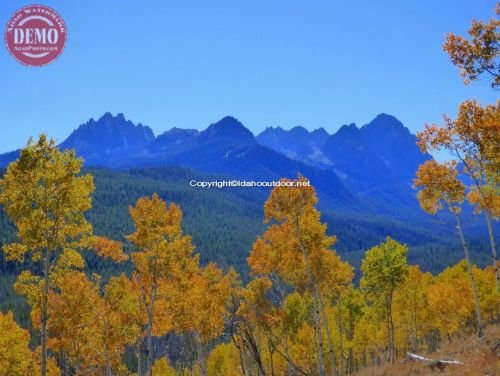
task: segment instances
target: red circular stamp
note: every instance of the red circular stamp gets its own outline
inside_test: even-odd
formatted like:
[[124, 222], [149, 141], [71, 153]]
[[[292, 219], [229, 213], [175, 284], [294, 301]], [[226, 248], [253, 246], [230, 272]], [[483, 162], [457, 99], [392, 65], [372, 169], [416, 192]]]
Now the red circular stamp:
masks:
[[30, 5], [17, 10], [8, 21], [5, 32], [5, 42], [8, 50], [13, 57], [19, 62], [25, 65], [40, 67], [51, 63], [63, 52], [66, 42], [67, 32], [65, 23], [61, 16], [51, 8], [43, 5]]

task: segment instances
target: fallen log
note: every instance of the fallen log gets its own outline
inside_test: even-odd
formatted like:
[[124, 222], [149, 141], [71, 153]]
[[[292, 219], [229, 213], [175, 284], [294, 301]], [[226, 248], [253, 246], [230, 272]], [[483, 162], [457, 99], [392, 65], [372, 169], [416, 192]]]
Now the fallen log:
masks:
[[427, 366], [434, 370], [436, 368], [440, 370], [441, 371], [445, 369], [447, 365], [463, 365], [464, 363], [454, 360], [440, 360], [427, 358], [419, 355], [408, 352], [407, 354], [409, 359], [417, 361], [421, 361], [427, 363]]

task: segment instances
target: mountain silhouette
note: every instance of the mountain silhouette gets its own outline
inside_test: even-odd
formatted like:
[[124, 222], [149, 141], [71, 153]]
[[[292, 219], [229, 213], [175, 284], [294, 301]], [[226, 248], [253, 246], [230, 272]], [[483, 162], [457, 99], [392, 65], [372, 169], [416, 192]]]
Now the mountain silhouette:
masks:
[[[317, 189], [323, 204], [331, 204], [336, 207], [349, 210], [379, 212], [391, 215], [406, 211], [415, 212], [418, 205], [410, 184], [419, 164], [431, 157], [421, 153], [415, 143], [417, 138], [393, 115], [379, 114], [374, 120], [360, 128], [354, 124], [344, 125], [336, 133], [329, 135], [322, 127], [311, 132], [299, 125], [287, 131], [280, 127], [267, 128], [256, 137], [236, 118], [227, 116], [200, 131], [193, 129], [172, 128], [156, 137], [149, 127], [127, 120], [123, 114], [106, 113], [97, 120], [91, 119], [77, 128], [60, 145], [61, 149], [75, 149], [77, 155], [83, 157], [86, 166], [93, 166], [124, 169], [170, 166], [188, 167], [202, 172], [220, 174], [230, 177], [258, 180], [277, 180], [283, 177], [294, 178], [299, 174], [306, 176]], [[4, 167], [19, 156], [19, 150], [0, 155], [0, 166]]]

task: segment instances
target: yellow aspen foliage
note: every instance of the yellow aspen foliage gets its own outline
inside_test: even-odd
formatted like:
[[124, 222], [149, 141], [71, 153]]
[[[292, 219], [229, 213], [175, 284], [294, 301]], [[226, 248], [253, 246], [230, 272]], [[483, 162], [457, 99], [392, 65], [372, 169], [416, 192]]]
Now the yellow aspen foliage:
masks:
[[123, 252], [122, 245], [120, 242], [112, 240], [102, 237], [94, 237], [94, 243], [93, 248], [97, 255], [101, 257], [110, 259], [118, 263], [128, 260], [128, 256]]
[[238, 350], [232, 342], [228, 343], [223, 343], [216, 346], [210, 354], [207, 360], [207, 376], [230, 376], [241, 375], [241, 365], [239, 360], [240, 358]]
[[221, 335], [224, 329], [224, 320], [227, 306], [231, 291], [231, 280], [217, 267], [215, 263], [210, 263], [193, 277], [193, 288], [188, 299], [192, 302], [190, 320], [192, 321], [193, 329], [199, 336], [202, 342], [207, 342]]
[[291, 340], [294, 340], [300, 328], [311, 319], [311, 311], [313, 306], [312, 299], [309, 294], [301, 294], [297, 292], [293, 292], [287, 295], [283, 303], [283, 310], [285, 314], [284, 325]]
[[432, 313], [429, 307], [429, 303], [427, 293], [429, 287], [432, 282], [432, 275], [421, 271], [419, 267], [415, 265], [410, 265], [408, 271], [408, 275], [406, 279], [395, 291], [395, 295], [394, 299], [395, 305], [394, 310], [396, 326], [399, 334], [398, 339], [399, 347], [407, 349], [418, 353], [421, 349], [421, 339], [430, 333], [433, 328], [431, 324], [432, 320]]
[[233, 296], [234, 305], [231, 309], [232, 314], [229, 322], [229, 326], [231, 338], [234, 344], [239, 350], [242, 357], [241, 364], [242, 369], [245, 368], [247, 373], [253, 370], [257, 373], [265, 374], [267, 367], [266, 363], [269, 359], [266, 353], [266, 347], [267, 339], [272, 339], [273, 327], [279, 323], [277, 311], [267, 297], [268, 292], [273, 283], [267, 278], [257, 278], [250, 281], [245, 288], [236, 290], [237, 295]]
[[30, 366], [32, 355], [31, 351], [29, 348], [29, 335], [27, 331], [19, 327], [14, 320], [11, 312], [4, 314], [0, 312], [0, 376], [25, 376]]
[[441, 334], [442, 338], [449, 338], [455, 334], [461, 329], [470, 328], [469, 323], [474, 320], [474, 303], [473, 303], [471, 286], [466, 274], [466, 263], [464, 261], [446, 269], [438, 275], [428, 289], [428, 297], [430, 309], [433, 314], [432, 317], [434, 324]]
[[[272, 192], [265, 206], [266, 221], [273, 220], [280, 221], [280, 225], [271, 225], [262, 237], [254, 243], [248, 262], [254, 275], [268, 275], [276, 272], [287, 283], [297, 287], [301, 290], [311, 289], [312, 279], [322, 283], [329, 288], [324, 290], [322, 285], [317, 286], [324, 291], [347, 284], [352, 280], [352, 269], [339, 258], [330, 248], [336, 241], [335, 237], [326, 236], [326, 225], [320, 222], [320, 214], [314, 206], [317, 202], [317, 198], [312, 187], [277, 187]], [[297, 182], [301, 182], [305, 180], [301, 178]]]
[[[182, 311], [183, 315], [175, 314], [173, 318], [178, 333], [193, 333], [196, 346], [197, 360], [197, 368], [200, 374], [207, 375], [206, 352], [206, 344], [210, 341], [218, 337], [223, 333], [225, 321], [227, 317], [227, 310], [232, 290], [233, 281], [231, 275], [226, 275], [219, 269], [215, 263], [210, 263], [204, 268], [200, 268], [185, 285], [187, 289], [181, 287], [180, 292], [178, 283], [176, 288], [170, 290], [176, 294], [184, 293], [184, 297], [179, 296], [175, 297], [169, 294], [169, 300], [177, 299], [176, 302], [184, 302]], [[175, 309], [179, 304], [168, 304]]]
[[353, 347], [359, 359], [363, 366], [372, 365], [377, 364], [375, 359], [383, 354], [387, 345], [387, 338], [385, 325], [383, 320], [380, 319], [380, 315], [373, 306], [366, 306], [363, 315], [358, 321], [354, 331], [353, 342]]
[[[54, 142], [41, 139], [38, 144], [29, 146], [0, 183], [0, 199], [20, 198], [20, 204], [9, 206], [19, 232], [19, 241], [3, 246], [10, 260], [34, 260], [38, 267], [20, 272], [13, 289], [25, 297], [30, 307], [33, 327], [41, 330], [45, 348], [30, 349], [29, 333], [16, 324], [11, 313], [0, 313], [0, 375], [53, 376], [64, 374], [85, 375], [131, 375], [129, 352], [134, 349], [140, 375], [236, 376], [241, 375], [347, 375], [357, 373], [360, 368], [393, 360], [409, 351], [420, 352], [436, 350], [440, 342], [482, 328], [482, 323], [499, 323], [500, 299], [495, 288], [495, 271], [493, 267], [481, 269], [470, 264], [459, 216], [466, 189], [458, 178], [457, 163], [429, 161], [420, 166], [415, 184], [419, 189], [418, 198], [424, 210], [432, 214], [447, 206], [455, 216], [467, 259], [434, 276], [406, 263], [407, 247], [390, 238], [367, 251], [362, 262], [359, 288], [353, 284], [353, 269], [332, 250], [337, 239], [329, 235], [318, 210], [316, 193], [301, 175], [294, 183], [274, 188], [265, 205], [266, 231], [254, 243], [248, 258], [251, 280], [243, 287], [235, 270], [224, 272], [214, 262], [201, 267], [190, 237], [182, 232], [182, 212], [178, 206], [166, 203], [157, 195], [140, 198], [129, 211], [136, 229], [127, 237], [132, 251], [125, 253], [120, 242], [94, 236], [83, 215], [90, 204], [91, 179], [79, 181], [79, 162], [68, 152], [57, 152]], [[482, 116], [473, 105], [460, 115], [453, 131], [437, 130], [424, 136], [426, 146], [453, 144], [459, 134], [469, 134], [479, 146], [491, 128], [476, 135], [466, 129], [471, 117]], [[97, 255], [118, 263], [131, 259], [132, 273], [106, 278], [87, 272], [81, 248], [93, 250]], [[491, 201], [496, 192], [490, 183], [497, 177], [483, 165], [488, 184], [468, 189], [468, 200], [476, 203], [476, 210], [494, 213]], [[168, 333], [175, 333], [186, 346], [182, 346], [182, 361], [171, 364], [161, 344]], [[57, 189], [81, 195], [74, 209], [57, 212], [59, 204], [73, 204], [58, 196]], [[51, 222], [59, 214], [65, 233], [50, 239], [39, 231], [58, 231]], [[36, 195], [25, 202], [14, 188], [20, 189], [18, 178]], [[480, 155], [488, 155], [487, 166], [493, 166], [492, 147], [489, 140]], [[45, 218], [37, 203], [57, 211]], [[23, 224], [24, 215], [40, 221], [39, 226]], [[46, 198], [39, 195], [47, 186], [53, 189]], [[30, 174], [30, 179], [18, 176], [21, 172]], [[40, 166], [54, 171], [37, 171]], [[474, 160], [466, 160], [470, 166], [476, 166]], [[37, 158], [48, 158], [43, 164]]]
[[460, 205], [464, 199], [465, 186], [458, 180], [457, 176], [456, 163], [452, 162], [439, 163], [434, 160], [430, 160], [419, 166], [414, 184], [416, 188], [421, 188], [418, 193], [417, 197], [423, 210], [431, 214], [435, 214], [446, 206], [454, 213], [459, 213], [460, 209]]
[[[265, 205], [265, 215], [266, 221], [276, 220], [280, 225], [272, 225], [264, 235], [255, 244], [256, 252], [252, 252], [249, 258], [249, 264], [255, 274], [262, 274], [276, 271], [283, 276], [285, 282], [304, 288], [311, 284], [310, 278], [314, 278], [314, 274], [308, 275], [308, 270], [313, 273], [310, 257], [320, 253], [316, 258], [321, 258], [323, 250], [328, 249], [334, 244], [335, 238], [326, 235], [326, 225], [320, 223], [320, 215], [314, 206], [318, 202], [313, 188], [308, 186], [292, 187], [283, 186], [274, 188]], [[274, 253], [270, 260], [278, 260], [278, 265], [272, 270], [259, 270], [259, 264], [264, 262], [259, 255], [260, 247], [264, 248], [265, 253]], [[305, 178], [300, 177], [296, 182], [304, 182]], [[318, 261], [313, 266], [318, 266]]]
[[[35, 328], [39, 329], [41, 325], [41, 306], [43, 291], [43, 278], [37, 275], [33, 275], [31, 271], [22, 271], [14, 285], [14, 290], [19, 294], [25, 296], [28, 303], [31, 307], [31, 316], [32, 322]], [[72, 272], [79, 272], [84, 269], [85, 263], [83, 257], [77, 252], [71, 249], [64, 249], [57, 260], [50, 268], [50, 275], [48, 282], [50, 288], [49, 293], [49, 297], [59, 287], [61, 277], [66, 277]]]
[[[31, 364], [25, 375], [26, 376], [37, 376], [41, 375], [41, 357], [40, 352], [42, 348], [38, 347], [33, 352], [31, 360]], [[54, 358], [49, 357], [46, 364], [47, 366], [47, 376], [59, 376], [63, 375]]]
[[317, 370], [317, 360], [315, 354], [316, 350], [314, 345], [315, 341], [315, 332], [313, 327], [309, 324], [305, 324], [300, 327], [297, 333], [295, 340], [290, 344], [290, 354], [298, 367], [307, 374], [316, 374]]
[[[293, 185], [287, 184], [274, 188], [264, 206], [265, 218], [266, 222], [275, 221], [267, 230], [254, 244], [248, 262], [252, 275], [270, 277], [276, 274], [284, 283], [292, 286], [302, 293], [307, 292], [313, 297], [313, 320], [318, 347], [316, 352], [318, 372], [321, 376], [325, 375], [327, 370], [324, 354], [328, 354], [328, 361], [331, 372], [336, 372], [335, 352], [325, 308], [328, 300], [351, 283], [353, 275], [351, 267], [342, 261], [331, 248], [337, 239], [333, 236], [328, 236], [326, 232], [327, 228], [325, 224], [321, 223], [320, 213], [315, 206], [318, 200], [314, 188], [307, 184], [307, 180], [300, 175]], [[291, 183], [289, 179], [284, 179], [284, 183]], [[326, 346], [323, 342], [326, 337]], [[328, 350], [324, 351], [327, 346]]]
[[75, 272], [66, 274], [57, 280], [57, 292], [51, 290], [49, 300], [49, 324], [51, 335], [48, 345], [53, 351], [61, 354], [65, 359], [65, 363], [78, 374], [87, 372], [94, 369], [104, 369], [105, 364], [103, 339], [101, 333], [102, 318], [99, 314], [103, 309], [103, 301], [99, 294], [98, 288], [82, 273]]
[[407, 277], [408, 273], [408, 266], [406, 258], [407, 250], [407, 246], [399, 243], [388, 236], [385, 242], [368, 250], [365, 254], [361, 268], [363, 274], [360, 281], [360, 285], [374, 305], [378, 305], [383, 308], [384, 316], [387, 323], [387, 359], [394, 362], [395, 356], [395, 333], [393, 308], [394, 302], [394, 293], [397, 287], [401, 285]]
[[[455, 120], [445, 118], [445, 125], [454, 136], [455, 140], [453, 146], [462, 157], [464, 160], [464, 172], [470, 175], [477, 181], [476, 188], [480, 188], [488, 185], [488, 183], [494, 183], [498, 184], [500, 181], [500, 99], [495, 103], [490, 104], [483, 107], [477, 100], [468, 100], [460, 104], [457, 116]], [[486, 210], [491, 209], [488, 204], [481, 209]]]
[[75, 157], [74, 151], [59, 151], [54, 140], [50, 140], [43, 134], [37, 142], [30, 140], [27, 147], [21, 150], [19, 159], [9, 165], [3, 178], [0, 182], [0, 202], [11, 220], [16, 224], [20, 241], [15, 247], [15, 252], [11, 254], [12, 246], [5, 249], [8, 258], [20, 259], [23, 255], [22, 251], [31, 252], [34, 260], [41, 260], [47, 258], [46, 249], [56, 253], [63, 247], [77, 248], [84, 243], [91, 235], [91, 227], [83, 215], [91, 206], [91, 200], [90, 195], [94, 188], [92, 175], [79, 175], [83, 161]]
[[122, 345], [127, 344], [133, 344], [140, 333], [143, 320], [141, 316], [139, 298], [134, 290], [133, 283], [123, 274], [118, 277], [111, 277], [105, 288], [105, 294], [104, 299], [107, 306], [107, 310], [111, 312], [116, 322], [113, 326], [116, 326], [116, 330], [120, 332]]
[[21, 150], [19, 159], [9, 165], [4, 176], [0, 181], [0, 203], [7, 214], [17, 227], [18, 243], [7, 245], [4, 249], [7, 259], [22, 261], [28, 253], [34, 262], [39, 262], [43, 273], [40, 279], [41, 291], [38, 303], [37, 313], [39, 317], [41, 342], [41, 374], [45, 376], [47, 372], [47, 344], [49, 333], [47, 332], [49, 283], [52, 261], [65, 249], [76, 249], [87, 246], [91, 235], [91, 226], [85, 218], [84, 213], [92, 207], [90, 195], [94, 188], [92, 176], [80, 174], [83, 161], [75, 157], [74, 151], [59, 151], [54, 140], [50, 140], [43, 134], [36, 142], [30, 140], [26, 148]]
[[[457, 160], [446, 164], [437, 164], [433, 165], [427, 162], [419, 168], [415, 185], [429, 187], [419, 192], [421, 205], [423, 209], [433, 214], [429, 194], [433, 191], [435, 196], [441, 194], [449, 197], [448, 204], [452, 210], [456, 211], [466, 188], [458, 181], [456, 169], [458, 161], [463, 167], [462, 172], [472, 183], [469, 188], [466, 196], [468, 200], [475, 208], [475, 213], [484, 212], [488, 231], [493, 268], [496, 276], [497, 293], [500, 293], [500, 268], [498, 264], [496, 245], [492, 220], [500, 215], [500, 100], [493, 104], [483, 107], [475, 100], [463, 101], [459, 108], [456, 120], [444, 116], [445, 123], [442, 127], [436, 124], [426, 125], [424, 130], [417, 133], [418, 141], [417, 143], [423, 152], [428, 152], [444, 150], [451, 154]], [[429, 178], [441, 178], [441, 182], [435, 182], [433, 187]]]
[[485, 322], [494, 323], [499, 321], [500, 317], [500, 295], [497, 293], [495, 283], [495, 274], [493, 269], [491, 266], [483, 269], [474, 266], [473, 271], [474, 277], [477, 285], [478, 293], [481, 309]]
[[[29, 348], [30, 339], [28, 331], [18, 326], [13, 317], [11, 312], [4, 314], [0, 312], [0, 376], [39, 376], [41, 371], [40, 364], [41, 357], [39, 347], [33, 351]], [[60, 376], [61, 372], [53, 358], [47, 358], [47, 375], [52, 376]]]
[[367, 305], [365, 297], [360, 290], [351, 285], [345, 290], [338, 295], [334, 305], [329, 310], [329, 317], [332, 323], [331, 328], [336, 347], [340, 357], [339, 361], [341, 368], [347, 373], [353, 373], [363, 351], [357, 348], [355, 340], [355, 329], [364, 315]]
[[14, 285], [14, 290], [17, 294], [25, 296], [27, 301], [31, 308], [30, 316], [33, 324], [35, 328], [40, 328], [40, 322], [41, 317], [40, 310], [41, 312], [42, 289], [42, 277], [33, 275], [31, 271], [25, 270], [18, 275], [17, 280]]
[[52, 336], [49, 340], [49, 348], [60, 356], [66, 368], [72, 370], [78, 374], [86, 374], [97, 370], [107, 375], [113, 371], [118, 372], [123, 369], [122, 357], [127, 345], [133, 344], [140, 332], [140, 327], [138, 322], [137, 301], [130, 291], [129, 287], [130, 282], [124, 275], [111, 278], [107, 285], [101, 290], [100, 277], [96, 275], [90, 281], [83, 272], [74, 271], [61, 274], [56, 280], [49, 294], [49, 326], [52, 332]]
[[165, 357], [164, 357], [155, 361], [154, 366], [153, 364], [152, 375], [155, 376], [176, 376], [177, 373], [176, 373], [175, 369], [171, 367], [168, 361]]
[[467, 195], [467, 199], [470, 204], [474, 206], [474, 213], [478, 214], [486, 209], [491, 211], [491, 215], [496, 218], [500, 217], [500, 197], [499, 190], [498, 185], [492, 185], [486, 186], [482, 188], [481, 194], [476, 187], [471, 187]]
[[[76, 250], [84, 248], [92, 248], [93, 242], [92, 227], [85, 217], [85, 213], [91, 208], [91, 194], [94, 190], [93, 177], [89, 174], [81, 174], [83, 160], [75, 156], [74, 150], [60, 152], [54, 139], [48, 139], [46, 135], [41, 135], [36, 142], [30, 139], [27, 146], [21, 150], [19, 159], [10, 164], [0, 182], [0, 203], [5, 211], [16, 227], [19, 241], [2, 247], [7, 259], [22, 262], [28, 255], [33, 262], [39, 263], [40, 277], [25, 273], [18, 282], [18, 288], [24, 289], [33, 304], [32, 319], [39, 324], [41, 341], [41, 374], [45, 376], [47, 372], [47, 344], [51, 333], [47, 330], [49, 297], [51, 277], [59, 258], [63, 258], [59, 266], [64, 267], [68, 263], [78, 267], [83, 267], [83, 260], [76, 255]], [[40, 317], [34, 319], [34, 313]]]
[[267, 298], [266, 295], [273, 283], [267, 278], [258, 278], [252, 280], [242, 291], [242, 301], [238, 313], [246, 318], [250, 322], [259, 324], [265, 326], [268, 317], [272, 316], [273, 307], [271, 303]]
[[118, 326], [119, 330], [123, 332], [124, 339], [124, 343], [132, 344], [140, 333], [143, 320], [140, 307], [140, 300], [133, 282], [123, 273], [119, 276], [110, 278], [105, 287], [105, 294], [104, 298], [106, 303], [111, 311], [119, 316], [115, 319], [120, 323]]
[[[182, 214], [180, 208], [173, 204], [167, 205], [156, 193], [151, 198], [143, 197], [138, 200], [135, 207], [130, 207], [129, 211], [135, 225], [135, 231], [127, 237], [135, 249], [131, 256], [135, 267], [133, 279], [135, 290], [138, 294], [144, 325], [142, 336], [145, 340], [147, 353], [146, 374], [150, 376], [154, 359], [152, 339], [153, 335], [164, 335], [175, 329], [174, 322], [182, 322], [180, 313], [186, 312], [186, 299], [179, 296], [174, 299], [167, 300], [166, 297], [186, 292], [190, 285], [190, 280], [199, 268], [199, 256], [192, 254], [194, 250], [190, 236], [184, 235], [181, 228]], [[171, 320], [176, 315], [177, 320]]]
[[[441, 163], [431, 160], [419, 166], [414, 184], [416, 188], [421, 188], [417, 195], [419, 201], [422, 208], [428, 213], [433, 214], [444, 207], [447, 207], [454, 216], [456, 220], [458, 231], [464, 252], [465, 258], [466, 271], [468, 275], [472, 291], [472, 297], [475, 307], [477, 332], [480, 339], [483, 335], [483, 327], [480, 303], [469, 254], [468, 246], [465, 240], [464, 234], [460, 217], [461, 207], [464, 197], [464, 186], [457, 177], [456, 162], [449, 162]], [[491, 242], [495, 273], [498, 278], [498, 271], [496, 259], [496, 247], [491, 237], [492, 235], [489, 217], [487, 215], [489, 233]], [[499, 282], [497, 278], [497, 288]]]
[[460, 105], [456, 119], [444, 118], [444, 126], [433, 124], [427, 124], [424, 130], [418, 133], [418, 144], [423, 152], [428, 152], [445, 150], [452, 154], [463, 167], [463, 173], [469, 177], [473, 183], [470, 188], [471, 192], [469, 198], [476, 207], [476, 211], [484, 211], [493, 216], [498, 216], [499, 210], [498, 205], [498, 186], [500, 178], [500, 101], [483, 107], [475, 100], [467, 100]]

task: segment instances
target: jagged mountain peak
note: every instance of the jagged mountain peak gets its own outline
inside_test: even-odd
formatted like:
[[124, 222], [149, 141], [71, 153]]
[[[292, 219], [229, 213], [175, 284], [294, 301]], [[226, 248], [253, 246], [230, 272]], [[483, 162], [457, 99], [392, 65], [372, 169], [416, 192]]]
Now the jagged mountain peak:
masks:
[[199, 131], [195, 129], [184, 129], [176, 127], [173, 127], [158, 136], [150, 146], [150, 150], [154, 152], [165, 150], [174, 146], [180, 145], [194, 139], [199, 135]]
[[310, 133], [305, 127], [301, 126], [296, 126], [292, 128], [289, 130], [290, 134], [294, 135], [298, 137], [307, 137]]
[[175, 127], [173, 127], [159, 135], [158, 138], [162, 136], [169, 135], [178, 134], [182, 134], [186, 133], [195, 134], [199, 133], [199, 131], [195, 129], [183, 128]]
[[363, 126], [361, 129], [365, 134], [382, 132], [387, 133], [395, 134], [410, 135], [409, 129], [404, 126], [403, 123], [394, 116], [385, 113], [381, 113], [374, 118], [371, 122]]
[[335, 155], [335, 159], [338, 158], [336, 154], [340, 151], [343, 153], [349, 153], [355, 150], [359, 151], [367, 148], [360, 130], [354, 123], [342, 125], [333, 135], [328, 137], [322, 146], [322, 150], [328, 155]]
[[155, 140], [154, 132], [150, 128], [139, 123], [135, 124], [131, 121], [126, 119], [124, 115], [120, 113], [114, 116], [108, 111], [97, 120], [91, 119], [74, 130], [67, 139], [60, 144], [60, 149], [75, 149], [79, 155], [85, 156], [86, 163], [92, 165], [99, 164], [113, 155], [116, 158], [123, 158], [140, 151]]
[[123, 133], [128, 131], [133, 132], [139, 130], [144, 133], [144, 137], [151, 141], [155, 138], [154, 134], [151, 128], [145, 126], [140, 122], [136, 124], [131, 121], [126, 119], [124, 113], [119, 113], [115, 116], [109, 112], [105, 112], [97, 121], [93, 118], [82, 124], [75, 130], [72, 133], [68, 138], [69, 139], [72, 135], [81, 133], [84, 131], [88, 131], [98, 133], [104, 131], [114, 131]]
[[364, 143], [363, 137], [360, 130], [355, 123], [351, 123], [342, 125], [336, 132], [327, 138], [323, 144], [323, 148], [327, 148], [336, 147], [341, 144], [348, 142], [352, 144], [360, 145]]
[[267, 126], [263, 132], [261, 133], [270, 132], [279, 132], [286, 131], [280, 126]]
[[333, 136], [337, 135], [350, 134], [359, 134], [360, 129], [357, 127], [355, 123], [351, 123], [349, 124], [345, 124], [341, 126]]
[[315, 129], [311, 132], [309, 132], [313, 135], [320, 137], [325, 137], [325, 138], [329, 136], [329, 133], [322, 127]]
[[316, 140], [322, 140], [326, 139], [329, 135], [327, 131], [322, 127], [310, 131], [303, 126], [299, 125], [287, 130], [279, 126], [269, 126], [264, 129], [257, 137], [280, 136], [296, 136], [296, 137], [312, 135]]
[[383, 113], [375, 117], [372, 121], [361, 128], [361, 132], [367, 144], [377, 155], [382, 162], [390, 169], [393, 176], [406, 181], [409, 183], [414, 176], [419, 164], [432, 157], [428, 155], [422, 154], [416, 144], [417, 139], [403, 123], [393, 116]]
[[[117, 113], [117, 115], [115, 116], [110, 112], [106, 112], [97, 120], [100, 121], [108, 121], [113, 120], [122, 121], [126, 121], [125, 117], [123, 113]], [[93, 121], [93, 118], [92, 119]]]
[[231, 116], [226, 116], [217, 122], [212, 124], [206, 129], [200, 133], [200, 137], [202, 141], [207, 141], [213, 139], [219, 138], [224, 139], [230, 139], [239, 143], [255, 143], [254, 136], [251, 131], [246, 128], [240, 121], [235, 118]]
[[261, 133], [257, 135], [258, 142], [262, 141], [264, 143], [268, 140], [274, 139], [278, 142], [287, 142], [293, 140], [300, 143], [322, 143], [329, 135], [327, 131], [322, 127], [315, 129], [311, 131], [304, 127], [299, 125], [287, 130], [279, 126], [274, 127], [270, 126], [266, 127]]

